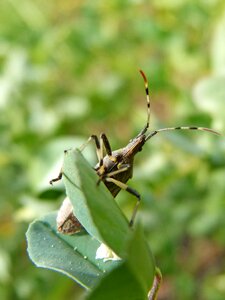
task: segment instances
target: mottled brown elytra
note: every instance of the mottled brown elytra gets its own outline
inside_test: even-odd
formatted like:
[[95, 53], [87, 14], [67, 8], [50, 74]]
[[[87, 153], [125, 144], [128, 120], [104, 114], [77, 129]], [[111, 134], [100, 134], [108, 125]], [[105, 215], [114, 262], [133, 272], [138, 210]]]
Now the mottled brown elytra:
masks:
[[[121, 189], [125, 190], [135, 196], [137, 200], [129, 223], [132, 227], [141, 198], [140, 194], [134, 189], [130, 187], [125, 183], [132, 177], [133, 171], [133, 164], [135, 155], [142, 150], [142, 148], [147, 141], [157, 134], [164, 131], [181, 130], [194, 130], [205, 131], [219, 135], [216, 131], [208, 128], [192, 126], [184, 126], [164, 128], [148, 132], [150, 120], [150, 101], [147, 77], [141, 69], [140, 72], [144, 80], [147, 103], [147, 122], [143, 129], [139, 132], [137, 136], [130, 140], [126, 146], [118, 150], [112, 151], [109, 141], [104, 133], [100, 134], [100, 139], [95, 135], [91, 135], [89, 139], [80, 148], [81, 152], [85, 148], [90, 141], [94, 141], [98, 158], [98, 162], [94, 169], [99, 177], [98, 183], [103, 182], [115, 198]], [[50, 185], [62, 178], [62, 170], [58, 177], [50, 181]], [[79, 225], [76, 232], [80, 230]], [[63, 233], [63, 228], [60, 229]]]

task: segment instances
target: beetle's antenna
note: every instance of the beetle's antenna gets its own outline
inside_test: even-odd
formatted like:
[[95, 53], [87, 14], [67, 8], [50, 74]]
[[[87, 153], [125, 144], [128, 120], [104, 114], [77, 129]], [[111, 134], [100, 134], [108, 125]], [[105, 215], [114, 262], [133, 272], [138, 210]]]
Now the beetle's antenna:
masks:
[[145, 74], [142, 70], [139, 70], [144, 80], [146, 96], [147, 104], [147, 121], [145, 126], [138, 135], [138, 136], [142, 135], [146, 132], [149, 127], [150, 121], [150, 100], [149, 93], [148, 82], [147, 78]]
[[186, 127], [181, 126], [179, 127], [172, 127], [164, 128], [157, 130], [154, 131], [150, 133], [146, 136], [146, 140], [145, 141], [149, 140], [151, 138], [160, 132], [164, 131], [181, 130], [194, 130], [205, 131], [209, 132], [213, 134], [220, 135], [219, 133], [209, 128], [199, 127], [190, 126], [186, 126]]

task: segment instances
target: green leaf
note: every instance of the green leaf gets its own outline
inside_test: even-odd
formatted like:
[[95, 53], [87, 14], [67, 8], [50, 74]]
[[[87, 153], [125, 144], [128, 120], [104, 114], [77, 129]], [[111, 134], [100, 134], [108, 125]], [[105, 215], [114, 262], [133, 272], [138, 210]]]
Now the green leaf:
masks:
[[146, 299], [147, 300], [147, 296], [135, 276], [130, 270], [127, 264], [124, 263], [115, 269], [107, 276], [101, 281], [101, 285], [96, 288], [87, 298], [87, 300], [106, 300], [104, 299], [111, 300], [119, 299], [128, 300], [133, 299], [138, 300], [142, 300]]
[[155, 272], [155, 264], [153, 256], [147, 244], [142, 230], [140, 226], [138, 226], [135, 230], [134, 234], [130, 243], [129, 243], [127, 252], [128, 254], [127, 263], [128, 263], [131, 270], [132, 270], [140, 284], [142, 286], [146, 293], [150, 290], [153, 280]]
[[64, 235], [57, 232], [56, 225], [56, 213], [52, 213], [40, 219], [35, 221], [30, 225], [26, 234], [28, 246], [28, 252], [31, 260], [39, 267], [50, 269], [63, 273], [79, 283], [86, 288], [90, 288], [96, 285], [96, 283], [100, 280], [104, 273], [110, 270], [113, 266], [117, 266], [119, 262], [110, 262], [104, 263], [103, 261], [94, 259], [97, 248], [101, 245], [98, 241], [89, 235], [84, 231], [78, 234], [71, 236]]
[[100, 283], [87, 298], [89, 300], [98, 300], [109, 299], [107, 300], [122, 299], [124, 300], [129, 299], [141, 299], [139, 300], [147, 299], [147, 295], [152, 286], [153, 281], [155, 272], [155, 265], [153, 257], [147, 245], [142, 231], [140, 227], [137, 227], [132, 237], [132, 240], [129, 242], [127, 252], [127, 258], [115, 269], [104, 277]]
[[67, 194], [73, 205], [75, 215], [90, 235], [91, 235], [100, 241], [104, 241], [115, 253], [121, 257], [124, 257], [126, 253], [126, 245], [131, 231], [129, 227], [128, 222], [110, 193], [102, 182], [97, 186], [98, 177], [93, 169], [78, 150], [70, 150], [65, 155], [63, 169], [64, 176], [63, 177]]

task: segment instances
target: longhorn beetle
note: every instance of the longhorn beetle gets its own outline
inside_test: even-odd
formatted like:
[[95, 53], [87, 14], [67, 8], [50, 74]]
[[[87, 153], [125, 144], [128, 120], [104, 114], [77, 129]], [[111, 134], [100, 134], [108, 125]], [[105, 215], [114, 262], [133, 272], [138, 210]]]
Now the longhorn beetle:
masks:
[[[80, 148], [81, 152], [85, 148], [90, 141], [94, 141], [98, 158], [98, 162], [94, 169], [99, 177], [98, 184], [102, 181], [115, 198], [121, 189], [125, 190], [136, 197], [137, 201], [130, 220], [130, 226], [132, 226], [134, 222], [138, 207], [140, 203], [141, 197], [137, 191], [126, 184], [128, 180], [132, 177], [133, 171], [133, 164], [135, 155], [142, 150], [142, 148], [146, 142], [159, 133], [164, 131], [181, 130], [194, 130], [205, 131], [219, 135], [217, 132], [211, 129], [202, 127], [190, 126], [168, 127], [148, 132], [150, 121], [150, 101], [148, 83], [147, 78], [144, 72], [140, 69], [140, 73], [144, 80], [147, 105], [147, 122], [143, 129], [139, 132], [137, 136], [130, 140], [126, 146], [118, 150], [112, 151], [108, 139], [103, 132], [100, 136], [100, 141], [96, 135], [91, 135], [87, 141]], [[71, 214], [72, 204], [70, 208], [70, 213], [67, 220], [65, 217], [65, 221], [58, 230], [71, 235], [72, 232], [66, 227], [74, 223], [75, 231], [72, 233], [79, 231], [81, 226], [77, 226], [77, 219], [73, 219], [75, 215]], [[62, 169], [58, 177], [51, 180], [50, 184], [61, 179], [63, 174]], [[67, 228], [65, 231], [63, 227]]]

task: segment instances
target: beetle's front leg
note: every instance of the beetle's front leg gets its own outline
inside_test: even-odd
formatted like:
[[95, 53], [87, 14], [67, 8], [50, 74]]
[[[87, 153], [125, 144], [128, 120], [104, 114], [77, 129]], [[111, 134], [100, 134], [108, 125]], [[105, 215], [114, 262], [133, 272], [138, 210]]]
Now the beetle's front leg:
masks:
[[114, 177], [113, 176], [126, 171], [130, 168], [130, 165], [128, 164], [122, 164], [119, 166], [120, 165], [116, 166], [119, 168], [117, 170], [110, 172], [105, 175], [106, 178], [110, 177]]
[[[61, 180], [62, 178], [63, 173], [62, 166], [59, 173], [59, 175], [55, 178], [54, 178], [49, 181], [50, 184], [53, 185], [53, 182], [56, 182]], [[64, 156], [66, 154], [68, 150], [64, 150]]]
[[62, 167], [61, 169], [58, 176], [57, 177], [50, 180], [49, 182], [52, 186], [54, 181], [55, 182], [56, 182], [61, 180], [62, 178], [63, 172], [62, 171]]
[[98, 137], [95, 135], [91, 135], [86, 142], [82, 144], [79, 148], [80, 151], [82, 152], [91, 141], [94, 141], [96, 149], [96, 151], [99, 163], [99, 165], [103, 158], [103, 151], [102, 151], [100, 143]]

